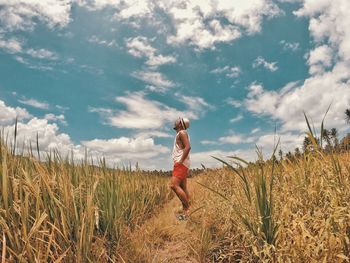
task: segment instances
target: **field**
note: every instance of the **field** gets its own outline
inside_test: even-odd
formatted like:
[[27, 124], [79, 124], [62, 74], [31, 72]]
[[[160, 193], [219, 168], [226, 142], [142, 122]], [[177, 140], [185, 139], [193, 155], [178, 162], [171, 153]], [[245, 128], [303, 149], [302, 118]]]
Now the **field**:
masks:
[[168, 176], [127, 169], [108, 169], [102, 160], [96, 165], [89, 164], [86, 160], [78, 163], [60, 157], [58, 153], [52, 153], [43, 163], [30, 156], [14, 156], [2, 142], [0, 154], [1, 177], [0, 216], [1, 254], [2, 262], [292, 262], [349, 262], [350, 254], [350, 151], [329, 152], [315, 149], [291, 158], [262, 160], [261, 153], [256, 163], [248, 163], [238, 158], [217, 159], [225, 165], [219, 169], [206, 169], [189, 180], [191, 197], [192, 213], [187, 221], [177, 221], [174, 215], [180, 204], [167, 187]]
[[172, 196], [169, 191], [164, 176], [156, 175], [144, 175], [138, 171], [131, 171], [127, 169], [108, 169], [102, 159], [98, 167], [91, 165], [84, 161], [78, 165], [69, 160], [62, 160], [57, 153], [49, 155], [46, 162], [40, 162], [32, 157], [13, 156], [2, 143], [0, 154], [1, 179], [0, 212], [0, 225], [2, 262], [97, 262], [116, 261], [117, 253], [115, 253], [126, 232], [131, 231], [138, 225], [151, 216], [155, 208], [168, 201]]

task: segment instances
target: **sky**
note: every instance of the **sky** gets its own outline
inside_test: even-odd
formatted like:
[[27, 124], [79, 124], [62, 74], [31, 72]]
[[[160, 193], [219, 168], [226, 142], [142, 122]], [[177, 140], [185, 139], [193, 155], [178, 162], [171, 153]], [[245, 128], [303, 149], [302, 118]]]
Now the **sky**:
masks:
[[18, 146], [26, 150], [30, 144], [35, 144], [38, 133], [41, 153], [56, 149], [64, 156], [71, 154], [78, 160], [84, 157], [85, 151], [93, 158], [105, 158], [109, 165], [118, 166], [138, 163], [141, 168], [170, 170], [172, 165], [171, 154], [175, 134], [172, 127], [175, 118], [184, 117], [190, 118], [191, 157], [192, 167], [220, 165], [210, 156], [223, 157], [235, 155], [250, 160], [256, 160], [255, 147], [261, 148], [266, 157], [271, 154], [275, 143], [280, 138], [280, 147], [285, 153], [301, 146], [307, 128], [303, 113], [304, 111], [317, 129], [330, 105], [325, 121], [326, 128], [337, 128], [341, 136], [350, 131], [343, 112], [350, 106], [350, 0], [158, 0], [11, 0], [0, 0], [0, 125], [11, 141], [16, 117], [18, 118]]

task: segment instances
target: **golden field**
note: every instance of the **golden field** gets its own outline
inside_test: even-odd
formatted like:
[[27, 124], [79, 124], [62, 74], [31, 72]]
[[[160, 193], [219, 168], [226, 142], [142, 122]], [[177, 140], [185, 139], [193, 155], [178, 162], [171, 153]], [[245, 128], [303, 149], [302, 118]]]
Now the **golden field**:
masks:
[[127, 228], [131, 230], [151, 216], [154, 209], [169, 200], [171, 196], [166, 184], [166, 178], [159, 176], [144, 176], [138, 171], [131, 172], [127, 169], [108, 169], [102, 160], [97, 167], [84, 162], [76, 164], [68, 160], [62, 160], [56, 152], [49, 155], [46, 162], [39, 162], [32, 157], [13, 156], [2, 143], [0, 153], [0, 220], [1, 252], [2, 262], [97, 262], [118, 261], [117, 249]]
[[[128, 244], [123, 246], [122, 252], [124, 262], [349, 262], [350, 254], [350, 188], [349, 184], [350, 166], [350, 153], [326, 154], [320, 152], [304, 155], [298, 159], [269, 162], [250, 164], [248, 168], [236, 169], [240, 174], [244, 169], [247, 185], [236, 172], [229, 168], [224, 168], [204, 171], [201, 175], [189, 180], [193, 214], [187, 222], [180, 222], [175, 219], [174, 212], [179, 206], [178, 200], [173, 200], [129, 238]], [[249, 189], [251, 199], [247, 198], [246, 185]], [[272, 175], [274, 177], [271, 193], [270, 186]]]
[[102, 159], [97, 165], [89, 164], [86, 160], [79, 163], [69, 159], [62, 159], [57, 152], [48, 154], [45, 162], [36, 160], [32, 155], [26, 157], [15, 155], [0, 141], [0, 216], [1, 256], [2, 262], [289, 262], [350, 262], [350, 151], [324, 151], [314, 139], [313, 134], [309, 134], [312, 144], [305, 153], [280, 160], [273, 157], [264, 161], [261, 153], [257, 150], [258, 160], [252, 164], [234, 156], [217, 160], [225, 165], [219, 169], [205, 169], [197, 175], [189, 179], [192, 211], [188, 220], [179, 222], [174, 215], [181, 205], [168, 188], [168, 177], [161, 174], [128, 169], [109, 169]]

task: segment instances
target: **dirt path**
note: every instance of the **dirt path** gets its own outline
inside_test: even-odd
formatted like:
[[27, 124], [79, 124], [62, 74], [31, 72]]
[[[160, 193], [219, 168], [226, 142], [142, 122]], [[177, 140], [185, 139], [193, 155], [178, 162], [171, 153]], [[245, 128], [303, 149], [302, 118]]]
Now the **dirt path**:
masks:
[[[201, 252], [200, 254], [202, 241], [201, 238], [202, 235], [200, 226], [202, 223], [201, 217], [202, 209], [196, 211], [185, 221], [179, 221], [176, 217], [176, 213], [181, 207], [180, 202], [176, 196], [166, 204], [161, 210], [148, 220], [138, 229], [131, 234], [129, 246], [126, 250], [134, 252], [131, 255], [122, 255], [124, 262], [150, 262], [158, 263], [162, 262], [191, 263], [203, 262]], [[201, 193], [200, 186], [196, 183], [196, 179], [189, 179], [188, 186], [192, 203], [192, 211], [197, 209]]]

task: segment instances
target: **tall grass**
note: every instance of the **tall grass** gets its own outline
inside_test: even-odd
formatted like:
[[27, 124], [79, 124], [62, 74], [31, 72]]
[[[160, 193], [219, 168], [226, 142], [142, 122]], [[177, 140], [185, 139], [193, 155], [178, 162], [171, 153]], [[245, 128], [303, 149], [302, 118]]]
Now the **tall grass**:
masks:
[[97, 167], [86, 160], [80, 163], [76, 163], [68, 158], [62, 158], [56, 150], [48, 154], [45, 162], [40, 162], [32, 156], [14, 155], [15, 143], [10, 151], [6, 144], [4, 138], [0, 136], [0, 229], [2, 260], [6, 262], [80, 262], [115, 261], [119, 259], [117, 251], [124, 234], [143, 222], [156, 209], [170, 198], [165, 178], [160, 176], [143, 176], [142, 171], [132, 171], [128, 169], [109, 169], [104, 160], [100, 160]]
[[[211, 251], [210, 261], [219, 262], [350, 262], [350, 152], [324, 151], [322, 143], [322, 139], [318, 138], [316, 131], [311, 126], [308, 118], [305, 113], [305, 119], [308, 129], [306, 133], [312, 143], [308, 150], [299, 156], [277, 162], [273, 157], [266, 161], [262, 161], [262, 155], [258, 152], [258, 161], [253, 164], [237, 158], [232, 158], [231, 162], [215, 158], [226, 166], [216, 171], [210, 171], [202, 180], [201, 184], [215, 194], [204, 201], [207, 209], [215, 211], [207, 214], [207, 221], [212, 221], [210, 228], [215, 226], [217, 231], [211, 238], [219, 245]], [[319, 134], [323, 135], [324, 125], [322, 120]], [[219, 202], [224, 198], [227, 202]]]
[[[231, 156], [229, 158], [233, 159], [237, 167], [234, 166], [226, 161], [216, 157], [214, 158], [223, 163], [231, 172], [233, 176], [238, 176], [243, 194], [244, 199], [235, 199], [233, 200], [228, 196], [202, 183], [197, 183], [217, 194], [229, 202], [231, 207], [239, 218], [249, 231], [261, 241], [271, 245], [275, 244], [277, 238], [278, 228], [273, 210], [273, 194], [272, 194], [275, 172], [275, 161], [271, 161], [271, 169], [268, 170], [263, 160], [262, 152], [257, 148], [257, 152], [259, 159], [255, 164], [250, 164], [246, 161], [238, 157]], [[273, 157], [278, 146], [276, 145], [275, 149], [272, 155]], [[247, 167], [243, 167], [241, 163], [247, 165]]]

